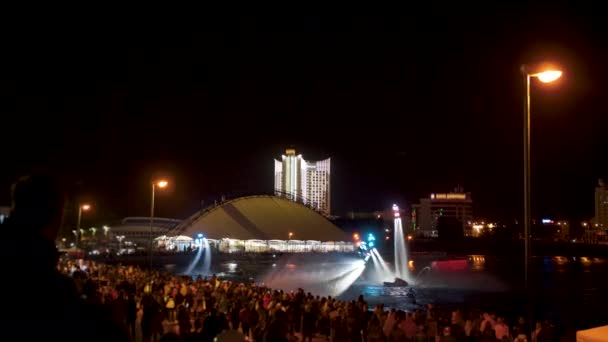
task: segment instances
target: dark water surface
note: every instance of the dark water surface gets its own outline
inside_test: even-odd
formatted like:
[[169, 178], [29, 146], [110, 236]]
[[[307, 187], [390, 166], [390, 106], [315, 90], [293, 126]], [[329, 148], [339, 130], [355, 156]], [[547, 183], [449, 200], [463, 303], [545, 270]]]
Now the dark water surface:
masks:
[[[428, 303], [494, 310], [511, 317], [526, 313], [527, 294], [524, 288], [524, 274], [521, 260], [507, 260], [494, 257], [468, 256], [467, 262], [453, 264], [414, 260], [413, 274], [419, 273], [422, 267], [430, 266], [430, 271], [423, 272], [419, 279], [420, 286], [413, 286], [416, 297], [416, 306], [406, 297], [407, 289], [401, 288], [387, 288], [375, 282], [366, 281], [364, 277], [352, 285], [340, 298], [351, 299], [363, 294], [370, 305], [384, 303], [387, 307], [409, 310]], [[608, 260], [600, 258], [570, 257], [533, 257], [530, 266], [530, 295], [535, 319], [550, 319], [565, 331], [573, 331], [608, 324]]]

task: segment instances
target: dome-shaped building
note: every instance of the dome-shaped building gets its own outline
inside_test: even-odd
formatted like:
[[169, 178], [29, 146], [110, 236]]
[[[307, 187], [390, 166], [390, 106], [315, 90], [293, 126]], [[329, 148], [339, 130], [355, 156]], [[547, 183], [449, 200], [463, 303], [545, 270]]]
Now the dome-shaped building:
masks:
[[336, 226], [322, 215], [304, 205], [280, 197], [264, 195], [243, 197], [224, 202], [216, 206], [198, 212], [177, 226], [168, 234], [175, 236], [203, 236], [222, 251], [227, 252], [239, 251], [256, 252], [275, 251], [302, 252], [317, 251], [321, 252], [336, 251], [354, 251], [354, 244], [349, 239], [349, 235]]

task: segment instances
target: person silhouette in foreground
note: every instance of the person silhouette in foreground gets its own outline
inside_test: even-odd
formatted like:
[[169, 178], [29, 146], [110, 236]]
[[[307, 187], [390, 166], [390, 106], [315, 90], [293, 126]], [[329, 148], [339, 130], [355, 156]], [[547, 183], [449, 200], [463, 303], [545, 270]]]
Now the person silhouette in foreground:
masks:
[[3, 264], [2, 276], [3, 290], [3, 313], [0, 322], [0, 330], [8, 340], [23, 341], [46, 340], [77, 341], [130, 341], [128, 332], [110, 318], [103, 309], [85, 303], [81, 298], [72, 279], [61, 274], [57, 268], [59, 255], [54, 242], [62, 222], [65, 195], [58, 183], [50, 176], [29, 176], [21, 179], [12, 187], [12, 204], [10, 216], [0, 227], [0, 257]]

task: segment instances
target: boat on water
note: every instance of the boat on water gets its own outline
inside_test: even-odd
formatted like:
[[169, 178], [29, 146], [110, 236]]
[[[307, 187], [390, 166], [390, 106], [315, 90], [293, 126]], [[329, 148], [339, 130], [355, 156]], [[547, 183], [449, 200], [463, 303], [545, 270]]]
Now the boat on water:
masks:
[[409, 286], [408, 282], [400, 278], [394, 278], [396, 279], [392, 282], [385, 282], [383, 283], [385, 287], [404, 287]]

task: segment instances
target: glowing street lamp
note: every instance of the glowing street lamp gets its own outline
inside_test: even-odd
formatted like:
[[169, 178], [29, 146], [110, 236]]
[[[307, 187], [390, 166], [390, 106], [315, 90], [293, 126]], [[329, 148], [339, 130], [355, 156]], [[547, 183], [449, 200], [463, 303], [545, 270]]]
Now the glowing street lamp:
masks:
[[524, 223], [525, 263], [525, 287], [528, 288], [529, 257], [531, 252], [530, 250], [531, 204], [530, 193], [531, 195], [530, 178], [530, 81], [533, 77], [538, 78], [540, 82], [547, 83], [552, 82], [558, 79], [562, 76], [562, 71], [554, 69], [536, 70], [531, 70], [528, 66], [523, 65], [520, 70], [524, 76], [525, 86], [524, 111], [524, 199]]
[[155, 191], [156, 187], [161, 188], [161, 189], [167, 187], [169, 181], [163, 180], [159, 180], [152, 183], [151, 202], [151, 206], [150, 210], [151, 210], [150, 218], [149, 247], [149, 256], [150, 270], [152, 267], [152, 261], [153, 255], [152, 251], [153, 239], [153, 229], [154, 213], [155, 195]]
[[353, 239], [355, 240], [359, 240], [359, 238], [360, 238], [358, 233], [354, 233], [353, 235]]
[[[78, 208], [78, 213], [76, 231], [76, 244], [78, 245], [80, 240], [82, 239], [82, 235], [84, 234], [84, 230], [80, 228], [81, 224], [82, 214], [83, 211], [88, 211], [91, 209], [91, 205], [86, 203], [82, 204], [80, 204]], [[81, 234], [79, 237], [77, 234], [79, 231]]]
[[82, 214], [83, 211], [87, 211], [91, 209], [91, 205], [89, 204], [82, 204], [80, 205], [79, 205], [77, 222], [77, 226], [76, 229], [79, 230], [80, 230], [80, 226], [81, 222]]
[[562, 76], [562, 71], [558, 70], [545, 70], [547, 71], [539, 72], [540, 73], [530, 75], [530, 76], [535, 77], [537, 77], [541, 82], [545, 83], [549, 83], [554, 81], [558, 79]]
[[125, 238], [125, 236], [123, 235], [119, 235], [115, 237], [117, 238], [115, 239], [117, 239], [119, 243], [118, 247], [119, 245], [119, 253], [121, 252], [122, 248], [122, 242]]
[[[530, 94], [530, 83], [532, 77], [538, 78], [542, 83], [549, 83], [559, 79], [562, 75], [562, 71], [554, 69], [536, 70], [531, 70], [527, 65], [521, 65], [521, 71], [524, 76], [525, 86], [524, 109], [524, 123], [523, 127], [524, 139], [524, 154], [523, 152], [524, 161], [524, 249], [525, 259], [524, 264], [525, 268], [524, 273], [524, 277], [525, 289], [528, 290], [529, 286], [529, 260], [531, 253], [530, 237], [531, 231], [531, 197], [530, 174]], [[529, 318], [532, 317], [531, 312], [529, 312]]]

